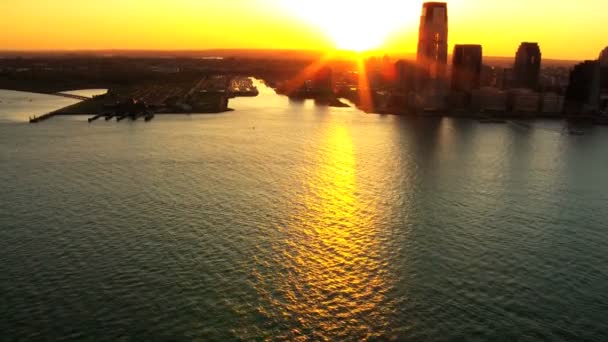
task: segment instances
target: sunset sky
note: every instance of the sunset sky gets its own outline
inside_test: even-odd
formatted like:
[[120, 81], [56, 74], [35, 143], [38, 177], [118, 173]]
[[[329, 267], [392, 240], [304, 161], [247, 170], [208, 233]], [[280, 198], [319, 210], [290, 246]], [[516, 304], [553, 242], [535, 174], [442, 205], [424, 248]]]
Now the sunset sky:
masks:
[[[0, 50], [97, 49], [191, 49], [246, 48], [331, 49], [335, 47], [362, 49], [379, 46], [391, 52], [411, 53], [416, 51], [417, 29], [422, 1], [394, 0], [221, 0], [1, 0]], [[483, 43], [485, 55], [500, 56], [512, 56], [521, 41], [539, 41], [545, 58], [582, 59], [596, 58], [600, 50], [608, 44], [608, 27], [606, 23], [608, 4], [605, 0], [517, 0], [499, 1], [477, 0], [448, 0], [450, 20], [450, 47], [457, 43]]]

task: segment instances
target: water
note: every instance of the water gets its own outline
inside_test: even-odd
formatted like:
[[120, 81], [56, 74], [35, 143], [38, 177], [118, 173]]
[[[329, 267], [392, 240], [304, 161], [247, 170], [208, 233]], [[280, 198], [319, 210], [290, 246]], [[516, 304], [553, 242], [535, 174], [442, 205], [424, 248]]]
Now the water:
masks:
[[30, 117], [42, 115], [56, 109], [68, 106], [80, 102], [77, 100], [56, 96], [28, 93], [4, 90], [0, 90], [0, 123], [17, 122], [28, 122]]
[[70, 100], [24, 94], [35, 101], [7, 102], [15, 93], [0, 92], [0, 184], [0, 302], [2, 306], [1, 332], [6, 340], [265, 340], [497, 340], [604, 341], [608, 339], [608, 153], [608, 127], [585, 127], [586, 136], [562, 135], [564, 122], [535, 122], [530, 125], [483, 125], [471, 120], [406, 118], [363, 114], [352, 108], [336, 109], [292, 102], [263, 87], [261, 97], [232, 100], [234, 112], [217, 115], [187, 116], [157, 116], [152, 122], [86, 122], [86, 117], [54, 118], [36, 125], [25, 124], [28, 116]]

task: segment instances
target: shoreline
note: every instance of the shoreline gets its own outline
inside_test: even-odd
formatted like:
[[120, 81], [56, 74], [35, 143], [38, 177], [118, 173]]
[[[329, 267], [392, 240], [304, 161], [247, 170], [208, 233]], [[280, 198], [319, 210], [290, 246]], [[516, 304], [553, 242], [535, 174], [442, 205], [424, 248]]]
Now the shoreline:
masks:
[[[608, 125], [608, 117], [603, 116], [585, 115], [572, 115], [524, 112], [495, 112], [489, 113], [469, 112], [458, 110], [434, 111], [424, 112], [406, 111], [402, 112], [382, 111], [373, 111], [365, 110], [354, 105], [352, 106], [341, 101], [339, 97], [332, 99], [313, 99], [317, 105], [338, 108], [355, 108], [366, 114], [375, 115], [398, 116], [414, 118], [458, 118], [485, 121], [499, 121], [514, 120], [523, 121], [546, 120], [556, 120], [575, 121], [589, 123], [600, 126]], [[103, 97], [99, 98], [94, 97], [80, 102], [63, 107], [45, 114], [51, 114], [54, 116], [91, 116], [109, 114], [110, 110], [104, 108], [105, 101]], [[160, 115], [193, 115], [220, 114], [229, 112], [238, 111], [238, 109], [228, 108], [220, 110], [193, 111], [162, 108], [151, 108], [150, 111]], [[33, 94], [63, 97], [55, 93], [37, 92], [29, 90], [19, 90], [2, 88], [0, 90], [21, 92]], [[305, 100], [309, 98], [293, 97], [289, 97], [298, 100]], [[278, 96], [287, 96], [287, 95], [274, 91]]]

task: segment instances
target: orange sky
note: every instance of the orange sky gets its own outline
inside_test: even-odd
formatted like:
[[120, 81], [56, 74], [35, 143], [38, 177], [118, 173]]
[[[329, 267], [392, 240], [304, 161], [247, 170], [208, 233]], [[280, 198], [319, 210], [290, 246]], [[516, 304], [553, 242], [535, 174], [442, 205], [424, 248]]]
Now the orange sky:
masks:
[[[179, 0], [1, 0], [0, 49], [8, 50], [89, 49], [184, 49], [251, 48], [328, 49], [338, 46], [362, 42], [358, 38], [372, 32], [379, 34], [391, 32], [382, 45], [388, 50], [406, 53], [415, 52], [421, 0], [410, 0]], [[512, 56], [521, 41], [539, 41], [545, 58], [582, 59], [596, 58], [602, 48], [608, 44], [608, 27], [607, 22], [608, 0], [506, 0], [502, 1], [478, 0], [448, 0], [450, 19], [450, 45], [458, 43], [483, 43], [485, 55]]]

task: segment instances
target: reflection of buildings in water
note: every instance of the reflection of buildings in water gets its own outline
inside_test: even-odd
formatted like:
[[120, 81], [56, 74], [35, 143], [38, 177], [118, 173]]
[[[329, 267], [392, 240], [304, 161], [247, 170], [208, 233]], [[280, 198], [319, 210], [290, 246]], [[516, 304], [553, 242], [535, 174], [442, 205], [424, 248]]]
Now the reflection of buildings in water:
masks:
[[287, 340], [306, 336], [321, 340], [348, 337], [369, 338], [382, 331], [386, 320], [379, 316], [387, 310], [384, 304], [386, 287], [383, 283], [385, 268], [379, 259], [379, 247], [376, 240], [372, 215], [366, 214], [364, 204], [357, 193], [356, 170], [357, 164], [353, 145], [349, 131], [344, 127], [332, 127], [327, 129], [324, 144], [318, 149], [319, 153], [314, 156], [314, 169], [305, 169], [302, 175], [306, 180], [306, 185], [301, 197], [294, 200], [299, 209], [292, 215], [285, 232], [286, 240], [281, 242], [281, 260], [286, 273], [275, 280], [276, 293], [269, 295], [269, 300], [274, 312], [281, 312], [281, 316], [271, 318], [282, 321], [288, 318], [289, 331], [285, 332]]

